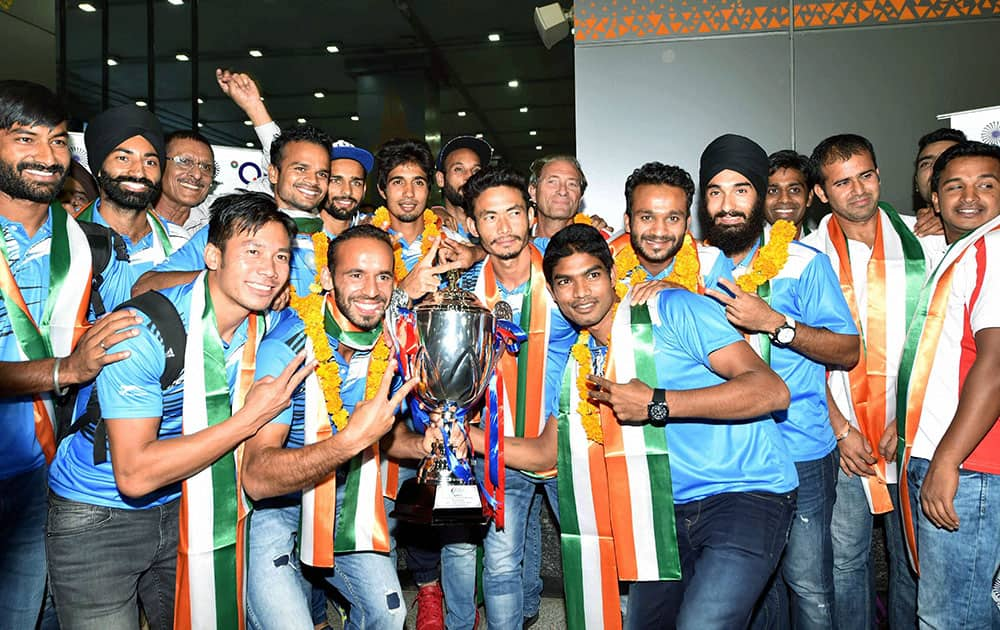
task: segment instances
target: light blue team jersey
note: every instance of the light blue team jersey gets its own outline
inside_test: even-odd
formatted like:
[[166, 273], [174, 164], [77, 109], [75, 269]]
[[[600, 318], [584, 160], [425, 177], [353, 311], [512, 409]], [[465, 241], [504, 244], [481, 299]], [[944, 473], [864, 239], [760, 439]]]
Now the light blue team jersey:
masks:
[[[137, 242], [133, 243], [127, 236], [119, 234], [125, 244], [130, 260], [130, 264], [134, 270], [136, 277], [155, 267], [153, 260], [149, 260], [145, 252], [156, 245], [152, 231]], [[188, 235], [182, 227], [161, 218], [162, 222], [166, 228], [171, 248], [183, 245], [187, 240]], [[110, 227], [100, 212], [101, 199], [97, 198], [93, 203], [91, 222], [106, 227]]]
[[[160, 380], [165, 364], [165, 351], [155, 324], [145, 318], [138, 328], [140, 334], [119, 344], [115, 349], [132, 351], [129, 358], [106, 366], [97, 377], [97, 389], [103, 417], [109, 423], [128, 423], [130, 419], [161, 418], [157, 439], [176, 438], [182, 434], [182, 413], [184, 386], [184, 373], [165, 391], [161, 389]], [[89, 428], [76, 433], [61, 443], [50, 469], [49, 484], [53, 492], [64, 498], [90, 504], [126, 509], [145, 509], [169, 502], [180, 497], [181, 483], [171, 484], [140, 498], [135, 499], [123, 496], [118, 490], [112, 468], [110, 448], [107, 461], [98, 465], [93, 464], [93, 433]], [[248, 322], [244, 321], [234, 334], [230, 344], [224, 344], [227, 378], [231, 392], [235, 385], [243, 347], [247, 339]], [[174, 304], [186, 330], [189, 326], [192, 283], [163, 290], [163, 294]]]
[[[193, 234], [185, 245], [176, 251], [164, 261], [154, 267], [153, 271], [159, 272], [182, 271], [201, 271], [205, 269], [204, 251], [208, 241], [209, 226], [207, 225]], [[291, 284], [300, 295], [307, 294], [316, 274], [315, 255], [311, 238], [311, 234], [299, 233], [293, 243], [290, 274]]]
[[[858, 334], [849, 308], [845, 300], [837, 277], [826, 255], [797, 241], [789, 243], [789, 258], [778, 275], [770, 281], [770, 306], [776, 311], [814, 328], [825, 328], [835, 333], [853, 335]], [[791, 394], [791, 401], [786, 420], [778, 425], [795, 462], [818, 460], [832, 451], [836, 442], [829, 420], [826, 392], [826, 367], [792, 349], [771, 344], [770, 367], [786, 382]], [[733, 281], [733, 272], [736, 268], [731, 259], [722, 257], [726, 264], [721, 276]], [[743, 265], [750, 265], [756, 248], [744, 258]], [[724, 288], [706, 282], [706, 286], [725, 292]]]
[[[30, 239], [21, 224], [0, 216], [0, 229], [9, 258], [8, 263], [15, 281], [20, 289], [30, 314], [36, 322], [42, 318], [50, 284], [50, 249], [52, 233], [51, 209], [45, 221]], [[35, 437], [33, 402], [33, 396], [0, 397], [0, 454], [0, 479], [6, 479], [38, 468], [45, 464], [43, 453]], [[102, 282], [99, 292], [106, 309], [110, 311], [120, 303], [128, 299], [136, 276], [126, 261], [117, 260], [112, 251], [110, 259], [102, 274]], [[4, 300], [0, 300], [0, 361], [17, 362], [21, 360], [18, 343], [13, 333], [11, 322]], [[93, 320], [94, 314], [89, 311], [89, 317]]]
[[[685, 419], [682, 423], [672, 419], [665, 428], [669, 453], [674, 502], [685, 503], [728, 492], [764, 491], [784, 494], [798, 486], [798, 480], [793, 461], [776, 424], [769, 416], [743, 423], [714, 420]], [[659, 387], [668, 390], [688, 390], [714, 386], [726, 381], [712, 370], [709, 358], [713, 352], [744, 340], [742, 336], [733, 328], [711, 299], [680, 289], [667, 289], [660, 292], [650, 304], [653, 326], [654, 357]]]

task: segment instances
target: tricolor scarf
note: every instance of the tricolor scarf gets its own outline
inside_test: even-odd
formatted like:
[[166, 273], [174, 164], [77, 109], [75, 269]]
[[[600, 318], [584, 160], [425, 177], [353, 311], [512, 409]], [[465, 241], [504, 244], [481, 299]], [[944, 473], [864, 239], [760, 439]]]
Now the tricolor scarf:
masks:
[[[674, 516], [670, 465], [665, 430], [646, 423], [639, 425], [621, 425], [608, 405], [600, 405], [611, 514], [619, 579], [633, 581], [680, 580], [680, 565]], [[657, 309], [646, 305], [633, 307], [628, 295], [619, 305], [612, 327], [612, 344], [608, 351], [607, 379], [621, 383], [636, 378], [650, 385], [658, 384], [652, 326], [661, 325]]]
[[[50, 241], [49, 264], [49, 288], [41, 320], [36, 323], [11, 272], [5, 240], [0, 234], [0, 288], [22, 361], [33, 361], [53, 357], [65, 357], [69, 355], [88, 326], [87, 315], [91, 287], [92, 265], [90, 248], [85, 234], [57, 201], [49, 207], [52, 235]], [[55, 416], [51, 391], [33, 395], [35, 435], [47, 462], [51, 462], [56, 450], [54, 423]]]
[[[837, 271], [841, 287], [857, 327], [862, 333], [863, 351], [857, 364], [847, 374], [855, 424], [868, 441], [877, 460], [874, 466], [877, 478], [861, 477], [870, 511], [875, 514], [890, 512], [893, 508], [886, 482], [895, 483], [896, 476], [877, 449], [888, 420], [895, 415], [895, 396], [887, 396], [887, 376], [897, 371], [889, 367], [889, 357], [899, 356], [905, 334], [905, 323], [912, 319], [927, 270], [924, 253], [919, 241], [890, 205], [881, 202], [875, 238], [867, 267], [867, 309], [865, 326], [861, 322], [847, 241], [838, 221], [827, 215], [820, 224], [818, 235], [824, 237], [822, 248]], [[836, 378], [845, 373], [836, 370], [829, 377]]]
[[[150, 262], [155, 265], [163, 261], [173, 253], [174, 248], [169, 236], [169, 231], [161, 218], [153, 212], [146, 210], [146, 216], [147, 222], [150, 227], [153, 238], [153, 245], [146, 250], [130, 255], [130, 263], [139, 263]], [[94, 223], [94, 214], [100, 204], [100, 197], [82, 210], [75, 218], [79, 221], [84, 221]]]
[[[389, 552], [389, 536], [383, 500], [378, 441], [348, 461], [343, 501], [339, 520], [336, 516], [336, 470], [314, 486], [303, 489], [300, 531], [300, 558], [307, 565], [330, 568], [334, 566], [334, 554], [362, 551]], [[345, 346], [361, 352], [370, 352], [382, 337], [382, 325], [370, 331], [362, 330], [350, 323], [337, 307], [331, 295], [324, 302], [324, 326], [328, 337]], [[314, 444], [332, 437], [336, 430], [327, 411], [326, 401], [316, 372], [305, 380], [304, 445]], [[371, 353], [362, 357], [367, 373], [366, 380], [371, 377]], [[307, 361], [313, 357], [312, 341], [306, 339]]]
[[[180, 532], [178, 549], [175, 608], [175, 627], [182, 629], [215, 630], [244, 628], [246, 603], [245, 578], [246, 529], [249, 506], [242, 492], [239, 476], [242, 445], [232, 453], [228, 453], [211, 465], [183, 482], [180, 509]], [[242, 406], [245, 395], [253, 383], [256, 354], [264, 324], [260, 316], [251, 314], [248, 323], [247, 339], [243, 348], [235, 390], [231, 401], [226, 369], [226, 360], [208, 287], [207, 271], [196, 277], [191, 293], [190, 320], [185, 350], [182, 433], [191, 435], [225, 421]]]
[[[994, 219], [952, 243], [921, 290], [917, 307], [909, 324], [903, 350], [897, 387], [897, 417], [900, 502], [902, 506], [910, 506], [909, 490], [907, 482], [907, 465], [920, 421], [927, 386], [945, 320], [956, 264], [970, 247], [982, 247], [984, 235], [1000, 229], [1000, 221]], [[919, 575], [919, 564], [912, 510], [902, 509], [903, 525], [913, 567]]]
[[619, 629], [622, 623], [620, 609], [615, 539], [612, 529], [611, 500], [609, 491], [604, 446], [588, 439], [579, 414], [580, 395], [575, 380], [580, 367], [571, 353], [564, 375], [560, 399], [558, 423], [558, 488], [560, 511], [560, 528], [567, 628]]

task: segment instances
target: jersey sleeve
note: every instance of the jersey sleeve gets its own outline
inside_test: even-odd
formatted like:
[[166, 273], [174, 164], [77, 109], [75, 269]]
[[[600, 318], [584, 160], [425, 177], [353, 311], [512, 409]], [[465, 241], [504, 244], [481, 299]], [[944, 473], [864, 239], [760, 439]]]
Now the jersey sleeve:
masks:
[[[291, 363], [296, 354], [285, 341], [277, 338], [264, 338], [258, 350], [255, 377], [256, 381], [268, 376], [277, 377]], [[291, 425], [294, 410], [297, 402], [304, 401], [304, 388], [301, 384], [292, 395], [292, 404], [278, 414], [271, 422], [280, 424]]]
[[181, 271], [200, 271], [205, 268], [204, 255], [204, 249], [208, 242], [208, 232], [209, 226], [206, 225], [195, 233], [183, 246], [175, 251], [165, 260], [152, 269], [156, 272]]
[[813, 259], [807, 264], [800, 277], [796, 299], [802, 323], [815, 328], [824, 328], [838, 334], [857, 335], [858, 331], [829, 258], [826, 254], [817, 253]]
[[985, 235], [983, 252], [977, 257], [976, 282], [972, 299], [969, 305], [969, 321], [972, 332], [977, 333], [982, 329], [1000, 327], [1000, 292], [994, 289], [1000, 285], [1000, 231]]
[[727, 320], [723, 312], [711, 299], [680, 289], [665, 289], [658, 294], [658, 306], [661, 320], [664, 325], [654, 326], [654, 334], [670, 345], [679, 346], [693, 360], [711, 369], [709, 354], [744, 339]]
[[139, 335], [116, 344], [113, 349], [117, 352], [127, 350], [131, 353], [128, 358], [105, 366], [98, 375], [96, 382], [102, 417], [106, 419], [121, 419], [162, 417], [163, 407], [163, 391], [159, 382], [165, 366], [164, 349], [157, 335], [149, 328], [154, 325], [148, 322], [138, 325]]

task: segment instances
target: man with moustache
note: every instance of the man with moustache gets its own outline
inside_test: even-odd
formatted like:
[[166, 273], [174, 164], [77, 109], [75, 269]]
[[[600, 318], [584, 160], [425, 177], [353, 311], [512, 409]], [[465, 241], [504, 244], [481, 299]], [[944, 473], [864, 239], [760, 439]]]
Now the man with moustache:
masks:
[[[326, 200], [330, 171], [330, 148], [332, 141], [324, 132], [310, 125], [300, 125], [284, 130], [271, 145], [271, 163], [268, 168], [268, 177], [274, 188], [274, 197], [280, 211], [291, 218], [299, 230], [293, 242], [293, 255], [291, 263], [291, 286], [301, 295], [307, 294], [315, 276], [315, 268], [312, 234], [323, 231], [323, 222], [318, 216], [318, 206]], [[149, 290], [165, 288], [188, 282], [204, 268], [204, 249], [208, 241], [209, 232], [207, 226], [200, 230], [183, 246], [157, 267], [141, 276], [132, 292], [137, 295]]]
[[76, 219], [110, 227], [121, 236], [126, 245], [130, 262], [139, 275], [161, 262], [184, 244], [189, 236], [181, 227], [159, 217], [151, 208], [159, 190], [162, 167], [166, 153], [162, 131], [158, 119], [146, 109], [129, 103], [105, 111], [90, 122], [84, 134], [88, 163], [100, 186], [100, 197], [78, 215]]
[[156, 214], [173, 224], [180, 226], [191, 236], [209, 221], [207, 209], [195, 212], [196, 207], [200, 210], [211, 190], [216, 169], [213, 150], [208, 140], [196, 131], [180, 130], [169, 133], [165, 139], [166, 160], [163, 169], [162, 190], [155, 206]]
[[447, 261], [459, 261], [465, 270], [460, 281], [460, 287], [470, 290], [474, 287], [485, 253], [482, 247], [470, 240], [466, 228], [465, 214], [463, 209], [461, 188], [472, 174], [489, 165], [494, 150], [485, 140], [471, 136], [457, 136], [447, 142], [438, 154], [435, 177], [437, 186], [442, 192], [444, 206], [437, 206], [433, 208], [440, 218], [446, 239], [442, 241], [441, 258]]
[[[247, 442], [244, 451], [243, 484], [254, 503], [250, 533], [248, 611], [254, 628], [309, 628], [313, 622], [309, 597], [311, 586], [299, 563], [326, 568], [319, 574], [349, 602], [348, 628], [402, 629], [406, 611], [393, 560], [379, 544], [387, 535], [382, 501], [350, 501], [348, 496], [381, 497], [378, 448], [371, 448], [393, 425], [394, 413], [416, 381], [410, 381], [388, 398], [395, 362], [385, 363], [381, 377], [373, 371], [385, 358], [377, 352], [386, 343], [382, 333], [383, 316], [394, 286], [392, 242], [383, 230], [367, 225], [351, 227], [331, 243], [327, 264], [320, 272], [321, 284], [329, 293], [308, 307], [315, 310], [298, 314], [307, 319], [313, 315], [325, 321], [324, 329], [311, 334], [299, 317], [287, 318], [270, 332], [262, 344], [257, 364], [257, 377], [276, 376], [306, 347], [312, 356], [319, 352], [314, 335], [324, 335], [335, 362], [340, 384], [335, 394], [326, 393], [326, 377], [314, 372], [294, 395], [293, 404]], [[408, 441], [393, 441], [391, 453], [401, 458], [418, 459], [429, 453], [430, 442], [411, 434]], [[349, 416], [340, 430], [327, 412], [332, 404], [340, 404]], [[311, 410], [323, 409], [317, 417]]]
[[950, 247], [922, 289], [920, 303], [909, 325], [899, 372], [897, 410], [902, 501], [912, 509], [904, 511], [906, 535], [918, 573], [917, 615], [919, 627], [1000, 628], [1000, 610], [990, 598], [990, 586], [1000, 561], [1000, 391], [996, 374], [1000, 366], [1000, 298], [997, 259], [1000, 249], [1000, 148], [977, 142], [963, 142], [944, 150], [935, 162], [931, 178], [932, 205], [941, 218]]
[[[93, 262], [88, 240], [80, 226], [55, 199], [71, 166], [66, 111], [51, 90], [27, 81], [0, 80], [0, 290], [0, 423], [4, 427], [0, 434], [0, 534], [6, 542], [0, 549], [0, 626], [7, 628], [34, 628], [41, 610], [46, 574], [45, 537], [47, 465], [56, 451], [55, 403], [74, 404], [69, 387], [90, 382], [105, 365], [129, 356], [127, 352], [110, 352], [106, 349], [132, 334], [118, 332], [135, 321], [130, 313], [114, 313], [92, 324], [91, 291], [98, 291], [108, 310], [127, 300], [134, 276], [124, 257], [110, 256], [103, 269], [97, 270], [103, 280], [95, 290], [91, 282]], [[110, 242], [117, 235], [101, 227]]]
[[50, 512], [46, 529], [49, 577], [61, 626], [68, 628], [134, 629], [141, 604], [151, 628], [203, 628], [219, 619], [237, 619], [243, 616], [240, 512], [235, 449], [288, 405], [293, 392], [315, 365], [295, 357], [278, 377], [252, 382], [253, 365], [264, 330], [263, 313], [288, 280], [295, 225], [265, 194], [246, 193], [221, 197], [213, 205], [209, 242], [204, 252], [206, 268], [193, 282], [166, 290], [161, 296], [171, 303], [186, 333], [181, 376], [165, 387], [161, 381], [168, 353], [159, 325], [165, 323], [147, 317], [119, 347], [129, 352], [128, 357], [101, 370], [97, 382], [101, 418], [107, 432], [109, 461], [94, 462], [94, 423], [62, 442], [50, 472]]
[[813, 180], [813, 165], [808, 157], [791, 150], [780, 150], [768, 156], [769, 172], [764, 211], [768, 224], [772, 225], [779, 220], [786, 220], [792, 222], [798, 230], [796, 238], [801, 238], [810, 232], [805, 220], [807, 211], [813, 200], [812, 184]]
[[889, 603], [891, 627], [911, 627], [915, 618], [916, 583], [908, 565], [899, 515], [896, 463], [895, 380], [907, 325], [918, 300], [920, 287], [932, 267], [919, 239], [911, 232], [912, 217], [902, 217], [887, 203], [880, 200], [880, 178], [873, 147], [867, 139], [850, 133], [824, 139], [814, 150], [811, 159], [818, 171], [815, 194], [833, 210], [803, 242], [829, 255], [865, 346], [858, 363], [851, 371], [831, 370], [828, 375], [832, 427], [840, 445], [840, 468], [831, 524], [836, 627], [874, 628], [874, 588], [871, 551], [874, 514], [886, 514], [885, 527], [890, 568]]
[[967, 139], [963, 131], [949, 128], [939, 128], [922, 136], [918, 142], [918, 152], [914, 162], [914, 187], [919, 206], [914, 208], [917, 220], [913, 230], [918, 236], [939, 235], [943, 233], [942, 222], [933, 209], [931, 201], [931, 192], [930, 180], [936, 158], [946, 149]]
[[834, 600], [830, 527], [839, 457], [836, 440], [830, 424], [826, 390], [827, 366], [853, 367], [859, 356], [859, 336], [828, 257], [794, 240], [796, 226], [782, 220], [765, 230], [764, 199], [767, 185], [768, 159], [761, 146], [746, 137], [728, 134], [711, 141], [700, 159], [700, 216], [707, 241], [722, 250], [728, 260], [717, 287], [705, 291], [721, 303], [730, 322], [749, 336], [750, 343], [789, 387], [792, 403], [779, 427], [795, 463], [799, 479], [796, 514], [778, 573], [762, 608], [756, 615], [755, 624], [786, 626], [788, 622], [786, 583], [795, 593], [792, 618], [796, 627], [830, 628], [833, 624]]

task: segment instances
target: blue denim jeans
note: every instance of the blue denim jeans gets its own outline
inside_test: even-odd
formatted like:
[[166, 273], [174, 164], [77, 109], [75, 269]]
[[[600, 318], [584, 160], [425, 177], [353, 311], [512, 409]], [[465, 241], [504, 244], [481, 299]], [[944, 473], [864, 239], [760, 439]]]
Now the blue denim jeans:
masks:
[[787, 539], [796, 500], [794, 491], [786, 495], [761, 492], [726, 493], [675, 506], [675, 513], [682, 577], [680, 581], [635, 582], [630, 585], [625, 630], [676, 628], [705, 629], [735, 629], [747, 626], [755, 604], [777, 566]]
[[[541, 525], [542, 499], [536, 491], [530, 506], [525, 533], [525, 544], [522, 570], [523, 592], [523, 613], [526, 618], [539, 614], [541, 595], [544, 586], [541, 576]], [[557, 479], [553, 478], [541, 484], [547, 499], [554, 511], [558, 514], [558, 484]]]
[[138, 510], [111, 508], [67, 500], [50, 492], [46, 537], [50, 585], [61, 627], [73, 630], [132, 630], [138, 627], [140, 601], [152, 630], [170, 630], [173, 624], [178, 535], [179, 499], [161, 506]]
[[45, 535], [47, 472], [43, 466], [32, 471], [0, 480], [0, 539], [3, 543], [0, 547], [0, 628], [33, 628], [41, 613], [46, 576]]
[[1000, 628], [1000, 611], [991, 599], [990, 588], [1000, 560], [1000, 476], [961, 470], [954, 505], [960, 524], [958, 530], [953, 532], [935, 527], [923, 513], [919, 503], [919, 495], [930, 461], [913, 457], [908, 464], [908, 481], [918, 550], [920, 574], [917, 599], [917, 615], [920, 628]]
[[832, 511], [836, 498], [836, 485], [839, 466], [839, 449], [835, 448], [821, 459], [795, 463], [799, 479], [797, 503], [787, 546], [771, 584], [754, 616], [752, 625], [756, 629], [766, 628], [827, 629], [834, 627], [834, 607], [833, 554], [831, 532]]
[[[836, 626], [840, 628], [855, 628], [862, 630], [874, 628], [874, 603], [875, 593], [871, 544], [874, 516], [870, 511], [861, 479], [857, 476], [849, 477], [842, 470], [838, 473], [837, 494], [831, 526], [834, 560], [833, 568]], [[884, 515], [886, 542], [889, 565], [889, 614], [890, 628], [902, 630], [916, 626], [916, 585], [915, 578], [909, 566], [899, 513], [899, 501], [897, 484], [887, 486], [895, 510]]]
[[309, 630], [314, 626], [313, 599], [314, 584], [311, 580], [321, 578], [339, 591], [350, 605], [347, 628], [402, 629], [406, 614], [395, 566], [386, 553], [362, 552], [336, 555], [334, 569], [310, 571], [306, 576], [300, 562], [297, 541], [301, 507], [298, 503], [276, 507], [268, 507], [253, 510], [250, 522], [248, 570], [248, 625], [258, 630], [282, 628]]

